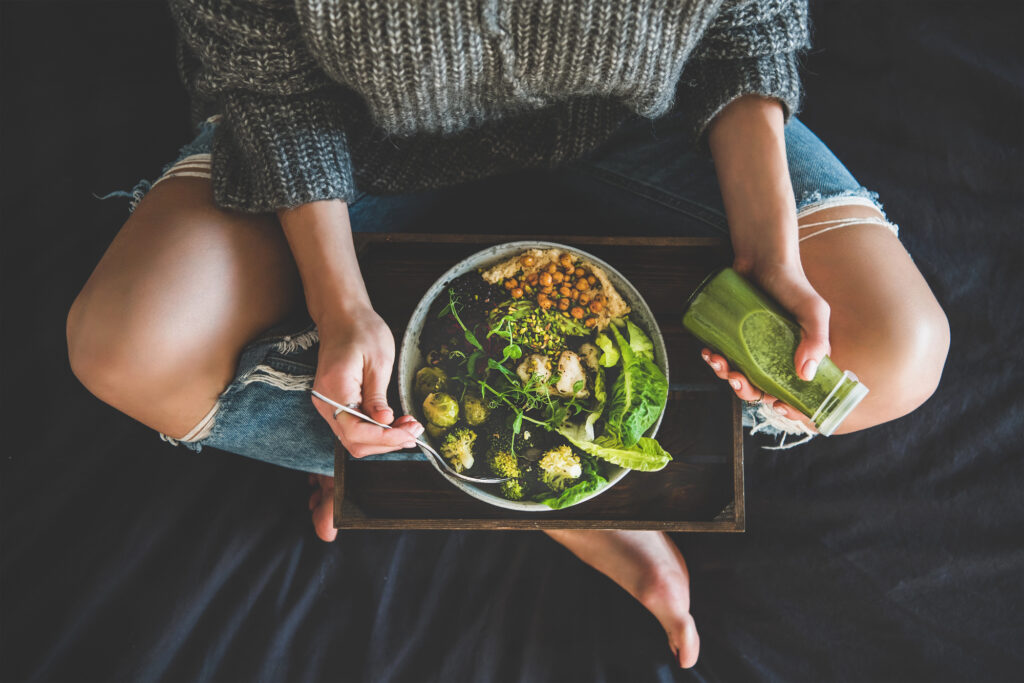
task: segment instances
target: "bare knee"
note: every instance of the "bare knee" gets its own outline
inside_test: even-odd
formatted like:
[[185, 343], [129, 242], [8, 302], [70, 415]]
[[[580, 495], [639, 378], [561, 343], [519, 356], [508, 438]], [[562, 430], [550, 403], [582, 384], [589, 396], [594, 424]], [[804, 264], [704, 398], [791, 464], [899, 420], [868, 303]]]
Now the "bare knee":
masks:
[[100, 294], [84, 291], [76, 299], [68, 313], [66, 329], [69, 364], [73, 373], [87, 390], [106, 404], [152, 428], [176, 438], [186, 435], [207, 413], [230, 378], [234, 364], [211, 364], [217, 355], [193, 353], [194, 344], [184, 343], [180, 333], [161, 322], [161, 316], [145, 316], [125, 311], [118, 314]]
[[857, 359], [857, 374], [870, 390], [868, 397], [849, 418], [839, 431], [848, 432], [866, 428], [897, 419], [914, 411], [927, 401], [937, 389], [948, 353], [950, 338], [948, 321], [940, 306], [934, 300], [893, 312], [872, 324], [860, 339], [861, 346], [854, 355]]
[[66, 326], [66, 335], [69, 364], [74, 375], [91, 394], [124, 412], [126, 391], [134, 376], [142, 375], [147, 369], [141, 357], [133, 359], [123, 338], [119, 339], [118, 334], [126, 331], [118, 323], [91, 307], [88, 294], [84, 291], [77, 296], [69, 311]]

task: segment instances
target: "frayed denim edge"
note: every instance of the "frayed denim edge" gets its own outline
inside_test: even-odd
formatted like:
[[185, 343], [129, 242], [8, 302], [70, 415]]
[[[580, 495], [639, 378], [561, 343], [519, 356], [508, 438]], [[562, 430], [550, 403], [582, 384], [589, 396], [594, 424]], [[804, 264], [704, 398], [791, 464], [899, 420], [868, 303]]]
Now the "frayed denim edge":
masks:
[[[287, 391], [299, 391], [312, 389], [314, 375], [292, 375], [264, 363], [259, 363], [241, 372], [225, 389], [218, 397], [216, 403], [206, 416], [185, 436], [190, 438], [176, 439], [158, 431], [160, 439], [174, 446], [182, 446], [197, 453], [202, 451], [203, 443], [212, 436], [216, 427], [216, 417], [233, 393], [254, 382], [265, 383]], [[318, 329], [314, 326], [309, 326], [298, 333], [269, 337], [263, 337], [254, 341], [250, 346], [269, 345], [269, 351], [285, 354], [300, 352], [308, 349], [319, 342]], [[246, 356], [246, 350], [242, 350], [242, 356]]]
[[[742, 423], [744, 427], [750, 427], [750, 435], [761, 433], [777, 438], [779, 442], [774, 446], [761, 446], [765, 450], [783, 450], [807, 443], [817, 435], [800, 422], [781, 416], [765, 404], [745, 404], [743, 408], [743, 416]], [[787, 437], [802, 437], [797, 440], [787, 442]]]
[[198, 123], [196, 136], [190, 141], [180, 148], [176, 158], [163, 166], [155, 181], [141, 179], [129, 190], [116, 190], [102, 196], [92, 193], [93, 198], [101, 201], [113, 198], [129, 198], [129, 215], [131, 215], [146, 194], [163, 175], [178, 162], [191, 155], [210, 152], [209, 145], [204, 142], [197, 144], [197, 139], [205, 133], [212, 132], [220, 118], [218, 114]]

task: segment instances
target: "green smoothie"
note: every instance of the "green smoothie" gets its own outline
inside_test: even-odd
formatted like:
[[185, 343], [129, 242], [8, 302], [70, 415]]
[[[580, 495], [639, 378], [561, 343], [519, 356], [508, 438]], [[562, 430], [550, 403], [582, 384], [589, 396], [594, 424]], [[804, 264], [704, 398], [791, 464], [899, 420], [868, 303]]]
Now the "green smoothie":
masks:
[[841, 371], [827, 356], [823, 358], [813, 380], [805, 381], [797, 376], [793, 359], [800, 340], [800, 327], [778, 305], [731, 268], [725, 268], [705, 281], [692, 296], [682, 322], [696, 337], [721, 354], [755, 386], [791, 405], [813, 420], [820, 434], [829, 436], [869, 391], [852, 373]]

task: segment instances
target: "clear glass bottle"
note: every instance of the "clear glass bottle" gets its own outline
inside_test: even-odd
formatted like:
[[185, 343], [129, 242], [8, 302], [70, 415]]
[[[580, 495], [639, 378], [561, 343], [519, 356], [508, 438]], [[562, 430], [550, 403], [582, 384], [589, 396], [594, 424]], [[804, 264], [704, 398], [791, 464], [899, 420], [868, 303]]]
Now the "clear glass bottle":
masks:
[[797, 376], [793, 360], [801, 335], [800, 327], [781, 307], [730, 267], [709, 276], [691, 296], [683, 318], [684, 326], [711, 348], [722, 355], [756, 387], [794, 407], [812, 420], [821, 434], [829, 436], [869, 392], [850, 371], [841, 371], [827, 356], [823, 358], [813, 380], [805, 381]]

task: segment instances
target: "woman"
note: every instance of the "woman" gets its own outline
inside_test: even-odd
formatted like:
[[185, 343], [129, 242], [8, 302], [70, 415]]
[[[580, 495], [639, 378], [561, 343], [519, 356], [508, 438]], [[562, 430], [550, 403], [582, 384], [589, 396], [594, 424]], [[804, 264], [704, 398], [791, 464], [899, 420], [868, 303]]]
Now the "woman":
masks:
[[[68, 319], [69, 356], [74, 373], [95, 396], [193, 450], [209, 445], [313, 473], [316, 489], [309, 501], [318, 535], [331, 541], [332, 445], [337, 437], [356, 458], [409, 446], [423, 428], [410, 416], [395, 417], [385, 398], [395, 352], [393, 336], [369, 302], [353, 250], [351, 230], [413, 229], [428, 207], [457, 199], [469, 184], [525, 169], [557, 187], [568, 200], [600, 204], [610, 215], [660, 234], [730, 234], [735, 264], [795, 315], [804, 333], [794, 361], [802, 377], [811, 378], [823, 354], [855, 372], [872, 391], [843, 424], [843, 431], [858, 431], [907, 414], [927, 399], [937, 385], [949, 343], [945, 316], [873, 197], [792, 114], [799, 106], [798, 54], [809, 45], [806, 4], [798, 0], [654, 2], [344, 2], [329, 0], [170, 0], [180, 33], [179, 62], [201, 131], [138, 204], [72, 306]], [[685, 562], [667, 535], [653, 532], [562, 532], [549, 535], [637, 597], [661, 622], [681, 666], [693, 666], [698, 650]], [[795, 410], [762, 393], [706, 348], [702, 356], [742, 399], [758, 404], [758, 418], [793, 431], [814, 431]], [[381, 430], [309, 399], [310, 387], [400, 429]]]

